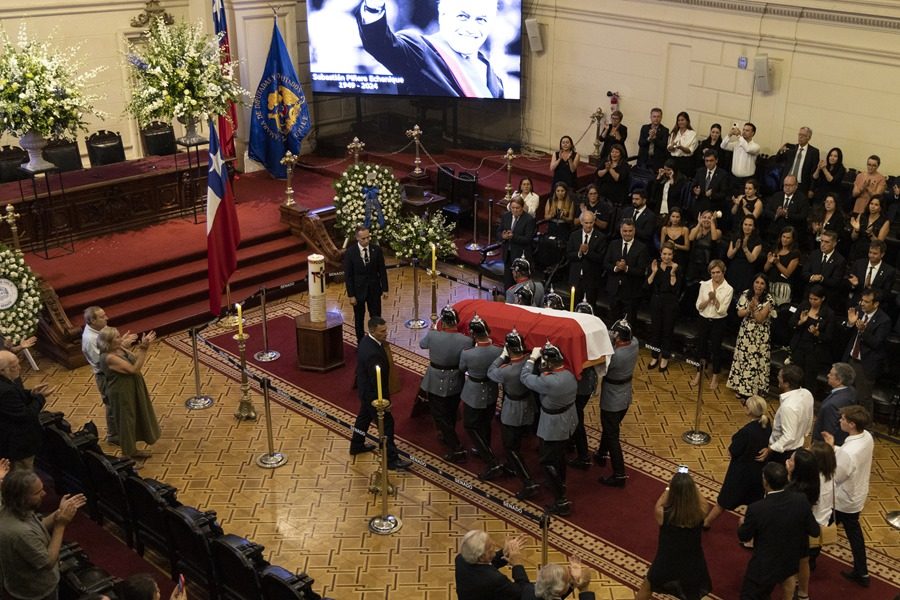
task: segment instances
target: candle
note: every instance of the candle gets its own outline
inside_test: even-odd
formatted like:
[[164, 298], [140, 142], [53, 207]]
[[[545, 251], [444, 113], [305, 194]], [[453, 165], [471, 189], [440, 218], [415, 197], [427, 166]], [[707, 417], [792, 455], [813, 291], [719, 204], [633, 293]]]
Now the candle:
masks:
[[243, 328], [242, 311], [242, 307], [240, 303], [236, 303], [235, 306], [237, 312], [238, 332], [238, 337], [243, 337]]
[[381, 368], [379, 364], [375, 366], [376, 374], [377, 394], [377, 398], [380, 402], [383, 398], [382, 393], [382, 387]]
[[436, 272], [436, 245], [433, 243], [431, 243], [432, 259], [432, 273]]
[[574, 312], [575, 308], [575, 287], [573, 286], [571, 287], [570, 300], [570, 312]]

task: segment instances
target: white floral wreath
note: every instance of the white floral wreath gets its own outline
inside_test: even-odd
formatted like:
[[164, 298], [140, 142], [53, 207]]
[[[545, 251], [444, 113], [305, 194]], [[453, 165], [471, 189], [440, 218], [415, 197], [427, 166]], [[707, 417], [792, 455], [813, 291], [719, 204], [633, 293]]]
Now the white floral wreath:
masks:
[[[402, 203], [400, 186], [390, 169], [382, 166], [369, 163], [359, 163], [350, 166], [333, 185], [336, 193], [333, 200], [336, 211], [336, 228], [348, 238], [353, 239], [357, 227], [365, 221], [365, 202], [362, 189], [367, 185], [367, 175], [373, 172], [375, 176], [374, 183], [379, 189], [378, 195], [385, 221], [385, 228], [389, 229], [400, 215]], [[373, 218], [369, 228], [374, 240], [385, 239], [377, 220]]]
[[14, 344], [33, 335], [36, 330], [42, 303], [38, 280], [25, 261], [21, 251], [0, 245], [0, 333], [5, 339]]
[[435, 245], [436, 256], [443, 259], [451, 256], [457, 253], [453, 240], [454, 225], [445, 223], [442, 212], [438, 211], [432, 215], [424, 217], [413, 215], [402, 217], [393, 223], [388, 233], [389, 243], [398, 258], [409, 259], [418, 258], [424, 262], [423, 266], [430, 265], [429, 261], [432, 253], [431, 244]]

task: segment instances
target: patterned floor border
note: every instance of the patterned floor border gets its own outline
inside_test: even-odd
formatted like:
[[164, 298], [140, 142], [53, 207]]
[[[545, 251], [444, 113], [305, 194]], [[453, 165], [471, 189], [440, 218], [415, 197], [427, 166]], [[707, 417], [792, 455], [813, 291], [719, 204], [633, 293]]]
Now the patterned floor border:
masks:
[[[577, 555], [597, 569], [615, 579], [635, 588], [639, 587], [649, 564], [646, 560], [563, 519], [551, 520], [549, 543], [567, 555]], [[522, 503], [502, 488], [475, 479], [471, 485], [489, 489], [493, 495], [504, 498], [503, 506], [490, 501], [463, 485], [454, 485], [426, 468], [414, 465], [412, 470], [415, 474], [529, 533], [539, 539], [541, 534], [539, 525], [515, 510]], [[349, 439], [351, 431], [339, 427], [324, 415], [329, 414], [351, 423], [355, 415], [285, 380], [255, 364], [248, 364], [248, 371], [258, 376], [271, 378], [283, 391], [319, 409], [309, 410], [278, 394], [270, 397], [286, 408], [297, 411], [321, 425]], [[678, 465], [632, 444], [623, 443], [626, 465], [662, 482], [667, 482]], [[870, 574], [900, 586], [900, 561], [880, 552], [869, 549], [868, 556]], [[430, 464], [440, 464], [442, 470], [455, 474], [460, 481], [472, 481], [471, 474], [443, 461], [441, 457], [412, 444], [398, 436], [397, 443], [401, 449]], [[428, 365], [427, 358], [399, 346], [392, 346], [394, 363], [414, 373], [423, 374]], [[240, 372], [204, 344], [199, 344], [200, 359], [206, 365], [236, 380], [240, 378]], [[286, 300], [267, 307], [268, 320], [283, 316], [292, 317], [308, 313], [308, 305], [292, 300]], [[846, 539], [841, 532], [838, 543], [825, 549], [823, 553], [848, 565], [852, 563], [852, 556]], [[694, 478], [705, 498], [714, 503], [721, 486], [719, 482], [694, 472]], [[166, 338], [167, 344], [188, 355], [192, 353], [190, 334], [183, 332]], [[215, 323], [200, 333], [206, 339], [233, 331]], [[352, 324], [345, 323], [343, 329], [344, 342], [352, 346], [357, 344]], [[259, 324], [262, 320], [258, 310], [244, 313], [245, 327]], [[588, 426], [588, 437], [593, 446], [598, 444], [600, 432]], [[260, 394], [259, 387], [251, 376], [251, 387]], [[709, 598], [720, 598], [713, 594]]]

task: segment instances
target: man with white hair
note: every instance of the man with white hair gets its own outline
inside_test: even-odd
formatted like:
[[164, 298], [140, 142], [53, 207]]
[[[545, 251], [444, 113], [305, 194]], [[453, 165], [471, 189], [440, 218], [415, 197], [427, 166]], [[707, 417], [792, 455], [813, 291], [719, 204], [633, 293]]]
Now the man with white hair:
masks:
[[[455, 560], [455, 576], [458, 600], [521, 600], [523, 593], [530, 585], [523, 563], [523, 548], [526, 538], [522, 536], [508, 538], [501, 549], [486, 532], [479, 530], [471, 530], [464, 535], [460, 547], [460, 551]], [[513, 582], [498, 570], [508, 564], [512, 566]]]
[[798, 186], [798, 192], [807, 198], [812, 182], [812, 175], [819, 163], [820, 157], [819, 149], [809, 143], [813, 133], [811, 128], [804, 126], [799, 128], [797, 144], [786, 143], [779, 149], [778, 154], [782, 167], [782, 176], [792, 175], [796, 177]]
[[578, 557], [570, 557], [568, 566], [552, 563], [542, 567], [532, 588], [528, 589], [522, 596], [522, 600], [554, 600], [567, 597], [577, 589], [577, 600], [594, 600], [595, 594], [587, 589], [591, 579], [591, 570], [584, 567]]
[[489, 59], [481, 50], [486, 42], [497, 19], [497, 2], [490, 0], [438, 0], [438, 32], [426, 35], [410, 30], [394, 33], [390, 28], [384, 0], [363, 0], [356, 12], [363, 48], [395, 76], [404, 78], [397, 88], [401, 94], [487, 98], [504, 98], [503, 83], [492, 68]]

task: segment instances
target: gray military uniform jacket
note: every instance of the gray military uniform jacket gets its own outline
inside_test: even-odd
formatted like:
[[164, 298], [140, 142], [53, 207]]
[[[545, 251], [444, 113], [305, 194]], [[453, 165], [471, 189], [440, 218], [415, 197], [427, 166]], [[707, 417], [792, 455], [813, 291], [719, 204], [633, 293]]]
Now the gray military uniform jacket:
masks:
[[632, 338], [631, 345], [615, 348], [613, 356], [608, 361], [607, 372], [604, 377], [600, 395], [600, 406], [602, 410], [614, 412], [627, 410], [632, 401], [632, 383], [631, 379], [637, 363], [639, 354], [639, 344], [637, 338]]
[[421, 387], [430, 394], [442, 397], [450, 397], [461, 393], [463, 382], [463, 374], [459, 367], [459, 362], [462, 351], [472, 347], [474, 343], [471, 338], [461, 333], [430, 330], [420, 342], [420, 348], [429, 350], [430, 365], [426, 371]]
[[504, 395], [501, 412], [501, 423], [506, 426], [516, 427], [530, 425], [534, 422], [535, 412], [535, 406], [533, 400], [533, 393], [521, 382], [520, 375], [525, 362], [526, 355], [517, 361], [505, 363], [503, 358], [498, 356], [488, 369], [488, 377], [492, 380], [503, 385]]
[[537, 432], [538, 437], [546, 441], [559, 441], [568, 440], [576, 429], [578, 421], [575, 403], [575, 396], [577, 392], [577, 381], [575, 377], [570, 371], [563, 369], [543, 373], [539, 375], [533, 373], [534, 369], [534, 361], [529, 359], [521, 370], [520, 379], [523, 384], [540, 395], [541, 412]]
[[531, 279], [515, 284], [508, 288], [505, 294], [507, 304], [517, 304], [516, 291], [520, 288], [527, 285], [527, 286], [531, 287], [533, 295], [532, 306], [537, 307], [542, 306], [545, 291], [542, 283]]
[[490, 366], [501, 353], [503, 349], [492, 345], [476, 345], [475, 347], [465, 350], [461, 353], [459, 367], [467, 375], [462, 391], [461, 398], [464, 403], [474, 409], [486, 409], [496, 405], [498, 393], [498, 383], [489, 379], [487, 374]]

